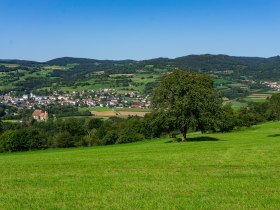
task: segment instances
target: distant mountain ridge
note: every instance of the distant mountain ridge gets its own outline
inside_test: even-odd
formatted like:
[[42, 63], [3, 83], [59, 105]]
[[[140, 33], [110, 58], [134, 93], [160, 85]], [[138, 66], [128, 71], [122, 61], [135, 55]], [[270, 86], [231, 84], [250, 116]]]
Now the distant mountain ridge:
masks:
[[268, 58], [258, 57], [252, 57], [232, 56], [220, 54], [216, 55], [210, 54], [202, 54], [200, 55], [190, 55], [179, 57], [173, 59], [169, 58], [164, 58], [162, 57], [144, 60], [133, 60], [129, 59], [125, 60], [103, 60], [87, 58], [67, 57], [63, 57], [52, 59], [48, 61], [44, 62], [40, 62], [28, 60], [14, 59], [0, 59], [0, 63], [20, 64], [31, 63], [37, 64], [60, 65], [64, 65], [76, 63], [82, 64], [85, 63], [107, 62], [114, 63], [137, 63], [141, 62], [150, 63], [164, 62], [166, 63], [189, 62], [187, 63], [201, 62], [205, 63], [206, 62], [228, 63], [231, 62], [237, 64], [237, 63], [242, 64], [258, 64], [273, 60], [279, 60], [280, 56], [276, 56]]
[[222, 55], [202, 54], [204, 55], [192, 55], [184, 56], [172, 59], [168, 58], [158, 58], [138, 61], [134, 60], [101, 60], [86, 58], [63, 57], [54, 59], [44, 62], [40, 62], [20, 60], [0, 60], [0, 63], [5, 63], [16, 64], [25, 66], [34, 65], [50, 65], [65, 66], [69, 64], [79, 64], [78, 66], [72, 69], [70, 73], [86, 74], [93, 71], [107, 71], [121, 73], [129, 73], [144, 68], [149, 65], [155, 68], [167, 68], [171, 70], [178, 68], [185, 70], [191, 70], [208, 73], [215, 72], [233, 72], [233, 77], [247, 76], [251, 78], [264, 79], [280, 79], [280, 56], [270, 57], [271, 58], [253, 57], [245, 57]]
[[[203, 54], [201, 55], [190, 55], [174, 58], [175, 59], [161, 57], [157, 58], [150, 59], [144, 60], [130, 60], [132, 59], [124, 60], [102, 60], [87, 58], [66, 57], [56, 58], [42, 63], [50, 64], [67, 63], [65, 64], [78, 63], [82, 63], [103, 62], [116, 62], [120, 63], [135, 62], [169, 62], [176, 61], [174, 62], [186, 61], [190, 62], [194, 60], [205, 60], [203, 61], [211, 60], [215, 60], [220, 62], [223, 61], [228, 61], [230, 60], [234, 62], [249, 63], [259, 63], [264, 61], [270, 58], [256, 57], [252, 57], [232, 56], [220, 54], [218, 55], [207, 54]], [[274, 57], [270, 57], [272, 58], [276, 58]]]

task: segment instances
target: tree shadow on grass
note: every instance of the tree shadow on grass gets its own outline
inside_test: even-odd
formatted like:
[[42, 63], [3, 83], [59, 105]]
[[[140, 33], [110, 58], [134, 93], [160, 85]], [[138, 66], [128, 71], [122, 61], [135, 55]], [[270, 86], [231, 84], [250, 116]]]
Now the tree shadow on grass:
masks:
[[[185, 142], [200, 142], [215, 141], [219, 141], [219, 139], [211, 137], [201, 136], [203, 137], [199, 137], [187, 138], [187, 141]], [[178, 139], [174, 139], [164, 142], [167, 143], [182, 142], [180, 138], [176, 138]]]
[[273, 135], [269, 135], [266, 137], [280, 137], [280, 134], [274, 134]]

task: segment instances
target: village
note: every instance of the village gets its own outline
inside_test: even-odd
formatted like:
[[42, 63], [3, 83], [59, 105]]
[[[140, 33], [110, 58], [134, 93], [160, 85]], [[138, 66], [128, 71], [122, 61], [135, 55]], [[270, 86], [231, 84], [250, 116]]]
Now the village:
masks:
[[276, 82], [271, 82], [265, 81], [260, 83], [262, 84], [273, 89], [277, 91], [280, 91], [280, 84]]
[[149, 96], [143, 96], [134, 92], [126, 92], [122, 94], [118, 93], [115, 89], [99, 89], [95, 90], [89, 90], [80, 92], [76, 91], [65, 93], [57, 93], [55, 90], [52, 94], [46, 95], [36, 95], [32, 93], [24, 94], [20, 97], [16, 96], [15, 92], [12, 91], [3, 95], [0, 95], [0, 104], [2, 104], [17, 108], [22, 108], [30, 110], [39, 110], [44, 107], [47, 107], [51, 105], [58, 105], [62, 106], [71, 105], [76, 107], [87, 108], [101, 107], [116, 108], [130, 108], [145, 109], [150, 107], [150, 102], [148, 99]]

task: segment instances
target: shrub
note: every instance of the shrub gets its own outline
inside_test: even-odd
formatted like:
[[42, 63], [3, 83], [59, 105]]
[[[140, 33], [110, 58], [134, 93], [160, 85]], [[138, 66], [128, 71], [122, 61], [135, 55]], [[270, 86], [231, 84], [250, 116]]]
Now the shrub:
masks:
[[172, 138], [176, 139], [177, 137], [178, 134], [179, 136], [180, 132], [178, 131], [172, 131], [169, 133], [169, 137]]
[[222, 112], [219, 120], [217, 124], [217, 130], [221, 132], [228, 132], [233, 130], [237, 124], [237, 118], [235, 113], [231, 106], [231, 104], [227, 104], [222, 108]]
[[90, 129], [90, 130], [95, 128], [95, 129], [99, 128], [102, 124], [102, 120], [97, 118], [93, 118], [89, 120], [87, 124], [87, 128]]
[[102, 145], [108, 145], [115, 144], [118, 138], [118, 134], [114, 131], [111, 131], [107, 132], [107, 134], [103, 137], [102, 141]]
[[145, 139], [145, 136], [142, 134], [131, 134], [123, 133], [121, 134], [120, 134], [116, 142], [117, 144], [128, 143], [134, 142], [141, 141]]
[[64, 132], [60, 132], [54, 136], [53, 142], [55, 147], [62, 148], [73, 147], [75, 146], [74, 142], [73, 137], [68, 131], [62, 131]]
[[11, 151], [9, 152], [13, 151], [17, 151], [18, 146], [18, 142], [16, 140], [16, 131], [12, 130], [8, 130], [4, 132], [0, 137], [0, 152]]

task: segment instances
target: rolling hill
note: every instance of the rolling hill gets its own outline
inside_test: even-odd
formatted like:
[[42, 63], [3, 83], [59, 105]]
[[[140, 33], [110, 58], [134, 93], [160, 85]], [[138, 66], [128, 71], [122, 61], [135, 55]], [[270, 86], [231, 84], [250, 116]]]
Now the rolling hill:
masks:
[[[159, 58], [139, 61], [129, 60], [122, 60], [118, 61], [68, 57], [58, 58], [45, 62], [40, 62], [17, 60], [0, 60], [0, 91], [9, 91], [13, 90], [22, 92], [27, 91], [27, 92], [39, 90], [84, 90], [102, 88], [115, 88], [121, 91], [136, 91], [142, 93], [149, 93], [156, 83], [163, 75], [176, 69], [191, 70], [211, 74], [217, 82], [216, 83], [220, 90], [225, 90], [227, 97], [232, 95], [234, 96], [229, 98], [236, 98], [241, 91], [243, 97], [249, 93], [244, 93], [244, 88], [250, 92], [250, 88], [253, 88], [252, 92], [266, 91], [264, 86], [256, 85], [251, 86], [247, 81], [255, 81], [258, 83], [262, 81], [280, 81], [280, 56], [268, 58], [248, 57], [239, 57], [223, 55], [212, 55], [206, 54], [204, 55], [191, 55], [173, 59], [165, 58]], [[242, 88], [236, 90], [232, 90], [232, 86], [229, 86], [230, 83]]]
[[189, 135], [189, 143], [173, 143], [167, 138], [153, 140], [129, 144], [86, 148], [68, 149], [0, 154], [0, 169], [1, 173], [0, 186], [0, 209], [7, 209], [278, 209], [280, 204], [280, 175], [279, 166], [280, 162], [279, 153], [280, 147], [279, 122], [255, 126], [246, 130], [236, 131], [231, 133], [207, 134], [194, 133]]
[[140, 61], [128, 60], [122, 60], [118, 61], [110, 60], [101, 60], [81, 58], [76, 58], [68, 57], [58, 58], [45, 62], [39, 62], [19, 60], [0, 60], [0, 64], [16, 64], [24, 66], [42, 66], [46, 65], [57, 66], [66, 66], [72, 64], [77, 64], [73, 70], [73, 72], [78, 71], [84, 71], [85, 74], [91, 71], [128, 71], [132, 72], [144, 68], [148, 65], [152, 66], [155, 68], [167, 68], [171, 69], [175, 68], [188, 69], [204, 72], [232, 71], [236, 74], [244, 76], [256, 77], [266, 79], [275, 79], [275, 74], [279, 79], [280, 73], [280, 56], [270, 57], [272, 58], [248, 57], [240, 57], [224, 55], [214, 55], [206, 54], [204, 55], [192, 55], [175, 58], [176, 59], [160, 58]]

